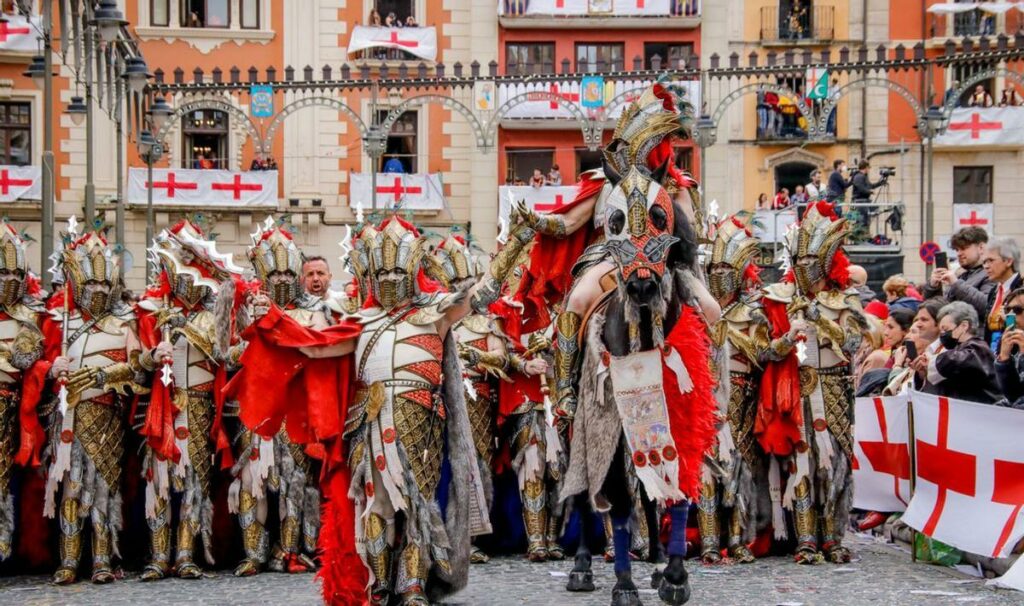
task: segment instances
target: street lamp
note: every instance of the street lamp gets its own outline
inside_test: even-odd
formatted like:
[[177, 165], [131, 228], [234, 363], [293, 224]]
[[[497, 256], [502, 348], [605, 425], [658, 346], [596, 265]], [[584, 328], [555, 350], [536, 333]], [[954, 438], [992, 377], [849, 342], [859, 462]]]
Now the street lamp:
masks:
[[74, 125], [78, 126], [82, 124], [85, 119], [88, 112], [88, 109], [81, 96], [73, 96], [70, 101], [65, 111], [71, 118]]
[[173, 108], [167, 102], [164, 96], [158, 96], [154, 101], [147, 111], [152, 127], [158, 132], [160, 132], [173, 114]]
[[111, 43], [116, 40], [122, 27], [128, 24], [122, 12], [118, 9], [116, 0], [101, 0], [98, 7], [94, 10], [94, 17], [88, 24], [97, 28], [101, 39], [105, 43]]
[[35, 86], [39, 89], [43, 89], [45, 85], [46, 68], [45, 61], [45, 57], [41, 55], [37, 55], [33, 57], [29, 66], [23, 74], [25, 76], [31, 78]]
[[[934, 152], [933, 146], [935, 137], [941, 135], [949, 125], [949, 116], [938, 106], [933, 105], [926, 111], [922, 117], [925, 129], [924, 135], [927, 140], [927, 199], [925, 211], [925, 241], [930, 242], [934, 241], [934, 209], [933, 186]], [[931, 272], [931, 265], [926, 265], [926, 278], [930, 278]]]
[[148, 79], [153, 75], [148, 72], [146, 61], [141, 57], [128, 57], [125, 61], [125, 68], [122, 77], [127, 83], [130, 90], [135, 93], [141, 93], [145, 87]]
[[[163, 152], [162, 145], [155, 138], [150, 130], [141, 130], [138, 139], [138, 149], [141, 157], [145, 160], [147, 167], [147, 181], [146, 232], [146, 246], [149, 247], [154, 237], [155, 225], [153, 206], [153, 164], [159, 160]], [[150, 274], [154, 269], [151, 265], [146, 274]]]
[[717, 128], [713, 119], [709, 115], [703, 114], [696, 120], [693, 134], [694, 140], [700, 149], [700, 187], [706, 189], [706, 148], [715, 145], [717, 138]]

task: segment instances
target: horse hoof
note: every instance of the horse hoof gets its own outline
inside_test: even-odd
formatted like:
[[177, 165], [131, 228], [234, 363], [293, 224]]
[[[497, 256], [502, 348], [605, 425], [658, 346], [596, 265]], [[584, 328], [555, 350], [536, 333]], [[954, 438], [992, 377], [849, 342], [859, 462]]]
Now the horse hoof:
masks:
[[642, 606], [638, 589], [629, 577], [619, 579], [612, 591], [612, 597], [611, 606]]
[[662, 569], [657, 569], [652, 573], [651, 580], [651, 589], [657, 590], [660, 586], [664, 573]]
[[663, 602], [672, 606], [680, 606], [688, 601], [691, 596], [691, 590], [687, 579], [683, 580], [682, 584], [674, 584], [669, 582], [668, 579], [663, 577], [658, 588], [658, 593], [659, 597]]
[[566, 586], [566, 590], [570, 592], [593, 592], [596, 588], [594, 584], [592, 571], [587, 570], [585, 571], [573, 571], [569, 573], [569, 579]]

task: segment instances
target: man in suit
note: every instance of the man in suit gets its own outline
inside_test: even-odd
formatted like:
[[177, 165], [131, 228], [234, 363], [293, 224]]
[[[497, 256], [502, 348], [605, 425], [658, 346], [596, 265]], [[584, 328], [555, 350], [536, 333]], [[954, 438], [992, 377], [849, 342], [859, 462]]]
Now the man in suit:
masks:
[[1013, 238], [997, 238], [989, 243], [982, 262], [989, 279], [996, 286], [987, 298], [986, 315], [983, 321], [985, 325], [985, 340], [990, 344], [994, 351], [998, 351], [999, 340], [1005, 327], [1005, 315], [1003, 307], [1007, 295], [1024, 284], [1018, 272], [1020, 261], [1020, 249]]

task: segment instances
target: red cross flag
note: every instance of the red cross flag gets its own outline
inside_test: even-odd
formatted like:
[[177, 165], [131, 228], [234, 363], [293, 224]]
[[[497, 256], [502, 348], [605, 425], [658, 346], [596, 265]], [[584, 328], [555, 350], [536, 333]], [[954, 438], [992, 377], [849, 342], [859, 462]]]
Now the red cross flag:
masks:
[[30, 20], [21, 15], [5, 14], [6, 21], [0, 22], [0, 50], [11, 51], [17, 51], [35, 54], [38, 50], [38, 40], [41, 36], [42, 28], [39, 18], [34, 16]]
[[986, 230], [990, 236], [994, 233], [995, 226], [993, 222], [994, 208], [994, 204], [970, 204], [954, 203], [952, 206], [953, 222], [952, 229], [953, 233], [965, 227], [980, 227]]
[[969, 402], [915, 392], [911, 396], [914, 418], [916, 458], [916, 489], [902, 520], [910, 526], [928, 536], [968, 552], [993, 557], [1005, 557], [1024, 534], [1024, 442], [1020, 441], [1021, 428], [1024, 424], [1024, 411]]
[[905, 510], [910, 499], [910, 457], [909, 453], [908, 396], [900, 396], [865, 398], [857, 398], [855, 405], [855, 436], [853, 469], [854, 487], [854, 507], [872, 511], [896, 512]]
[[427, 26], [394, 28], [356, 25], [353, 29], [348, 46], [348, 53], [354, 53], [373, 48], [388, 48], [402, 50], [423, 59], [430, 61], [435, 61], [437, 57], [437, 43], [436, 28]]
[[[245, 172], [221, 170], [163, 169], [153, 169], [152, 196], [155, 204], [186, 206], [277, 206], [278, 171], [255, 171]], [[129, 168], [128, 201], [133, 204], [147, 203], [150, 186], [145, 168]]]
[[981, 146], [1020, 147], [1024, 146], [1024, 138], [1020, 135], [1024, 127], [1024, 107], [986, 108], [966, 107], [954, 109], [946, 131], [935, 139], [935, 146], [942, 147]]
[[540, 213], [547, 213], [552, 212], [571, 202], [575, 199], [577, 188], [573, 185], [568, 186], [549, 186], [537, 188], [526, 186], [499, 186], [499, 219], [507, 221], [511, 210], [511, 200], [524, 200], [528, 207]]
[[39, 166], [22, 166], [0, 165], [0, 202], [12, 202], [19, 199], [41, 199], [41, 170]]
[[[443, 187], [439, 174], [378, 173], [376, 180], [376, 208], [385, 209], [398, 207], [407, 210], [442, 210], [445, 206]], [[362, 204], [363, 210], [369, 210], [373, 204], [371, 191], [373, 187], [371, 175], [367, 173], [350, 173], [349, 207], [355, 207], [357, 203]]]

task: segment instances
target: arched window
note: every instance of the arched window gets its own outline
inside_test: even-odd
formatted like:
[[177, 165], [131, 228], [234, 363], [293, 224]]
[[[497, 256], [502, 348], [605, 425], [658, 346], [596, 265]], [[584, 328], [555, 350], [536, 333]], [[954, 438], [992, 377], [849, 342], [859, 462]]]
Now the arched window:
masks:
[[204, 169], [229, 169], [228, 152], [229, 116], [223, 111], [203, 109], [194, 111], [186, 115], [183, 121], [183, 164], [185, 168]]

